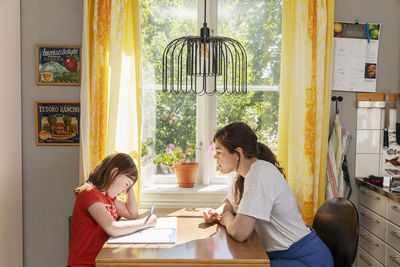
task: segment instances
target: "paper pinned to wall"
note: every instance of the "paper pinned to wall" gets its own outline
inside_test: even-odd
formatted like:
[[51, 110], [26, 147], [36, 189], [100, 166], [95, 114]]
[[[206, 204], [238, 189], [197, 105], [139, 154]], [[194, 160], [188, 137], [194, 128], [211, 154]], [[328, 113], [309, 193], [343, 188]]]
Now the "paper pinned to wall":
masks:
[[332, 90], [362, 92], [376, 92], [376, 87], [377, 65], [379, 42], [380, 32], [382, 28], [381, 24], [369, 23], [367, 32], [367, 23], [362, 23], [334, 22], [334, 29], [333, 55], [332, 64]]
[[172, 244], [176, 242], [177, 226], [177, 217], [167, 217], [163, 218], [157, 218], [157, 225], [153, 228], [149, 228], [126, 235], [118, 237], [110, 237], [108, 241], [109, 244], [122, 244], [126, 243], [135, 244], [135, 243], [140, 244]]

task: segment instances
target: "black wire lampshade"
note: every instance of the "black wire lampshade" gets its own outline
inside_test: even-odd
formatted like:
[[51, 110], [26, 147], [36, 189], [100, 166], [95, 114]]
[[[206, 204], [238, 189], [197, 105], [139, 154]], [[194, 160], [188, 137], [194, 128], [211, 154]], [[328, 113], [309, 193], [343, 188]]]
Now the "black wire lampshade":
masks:
[[[200, 95], [228, 94], [241, 94], [247, 92], [247, 57], [246, 52], [242, 45], [236, 40], [226, 37], [210, 36], [210, 30], [207, 26], [206, 19], [206, 0], [205, 2], [204, 21], [203, 26], [200, 31], [200, 36], [187, 36], [176, 39], [170, 42], [166, 47], [163, 54], [162, 67], [162, 88], [163, 92], [176, 94], [181, 93], [192, 93]], [[202, 86], [198, 86], [198, 76], [202, 81]], [[207, 77], [211, 77], [211, 82], [207, 82]]]

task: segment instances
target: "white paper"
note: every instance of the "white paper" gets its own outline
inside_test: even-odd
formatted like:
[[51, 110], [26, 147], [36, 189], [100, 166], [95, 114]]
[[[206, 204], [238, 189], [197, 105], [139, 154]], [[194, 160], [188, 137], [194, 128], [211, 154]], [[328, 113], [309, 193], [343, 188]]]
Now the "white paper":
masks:
[[116, 237], [110, 237], [108, 241], [109, 244], [135, 243], [141, 244], [156, 243], [168, 243], [168, 244], [176, 242], [177, 226], [177, 217], [166, 217], [164, 218], [158, 218], [156, 226], [153, 228], [149, 228], [138, 231], [124, 236]]

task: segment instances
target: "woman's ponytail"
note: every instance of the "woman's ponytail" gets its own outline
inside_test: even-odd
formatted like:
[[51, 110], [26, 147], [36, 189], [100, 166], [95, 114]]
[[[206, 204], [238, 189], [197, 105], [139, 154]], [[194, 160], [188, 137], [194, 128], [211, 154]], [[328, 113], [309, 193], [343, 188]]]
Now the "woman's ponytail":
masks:
[[257, 142], [257, 150], [256, 148], [257, 153], [256, 157], [259, 159], [267, 161], [275, 165], [279, 170], [285, 178], [284, 170], [280, 165], [276, 158], [276, 157], [272, 151], [264, 144], [260, 142]]

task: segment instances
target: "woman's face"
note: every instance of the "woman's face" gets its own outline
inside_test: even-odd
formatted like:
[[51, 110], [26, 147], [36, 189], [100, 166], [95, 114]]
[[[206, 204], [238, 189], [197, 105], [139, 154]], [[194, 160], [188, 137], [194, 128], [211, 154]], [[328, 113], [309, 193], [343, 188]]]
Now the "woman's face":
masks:
[[124, 174], [119, 174], [114, 180], [106, 191], [106, 195], [111, 198], [117, 197], [118, 196], [123, 193], [126, 193], [129, 188], [133, 185], [133, 181], [127, 176]]
[[231, 172], [236, 171], [238, 160], [239, 157], [237, 153], [231, 153], [220, 143], [218, 139], [216, 140], [215, 141], [215, 153], [214, 158], [217, 162], [217, 165], [219, 169], [222, 174], [226, 174]]

